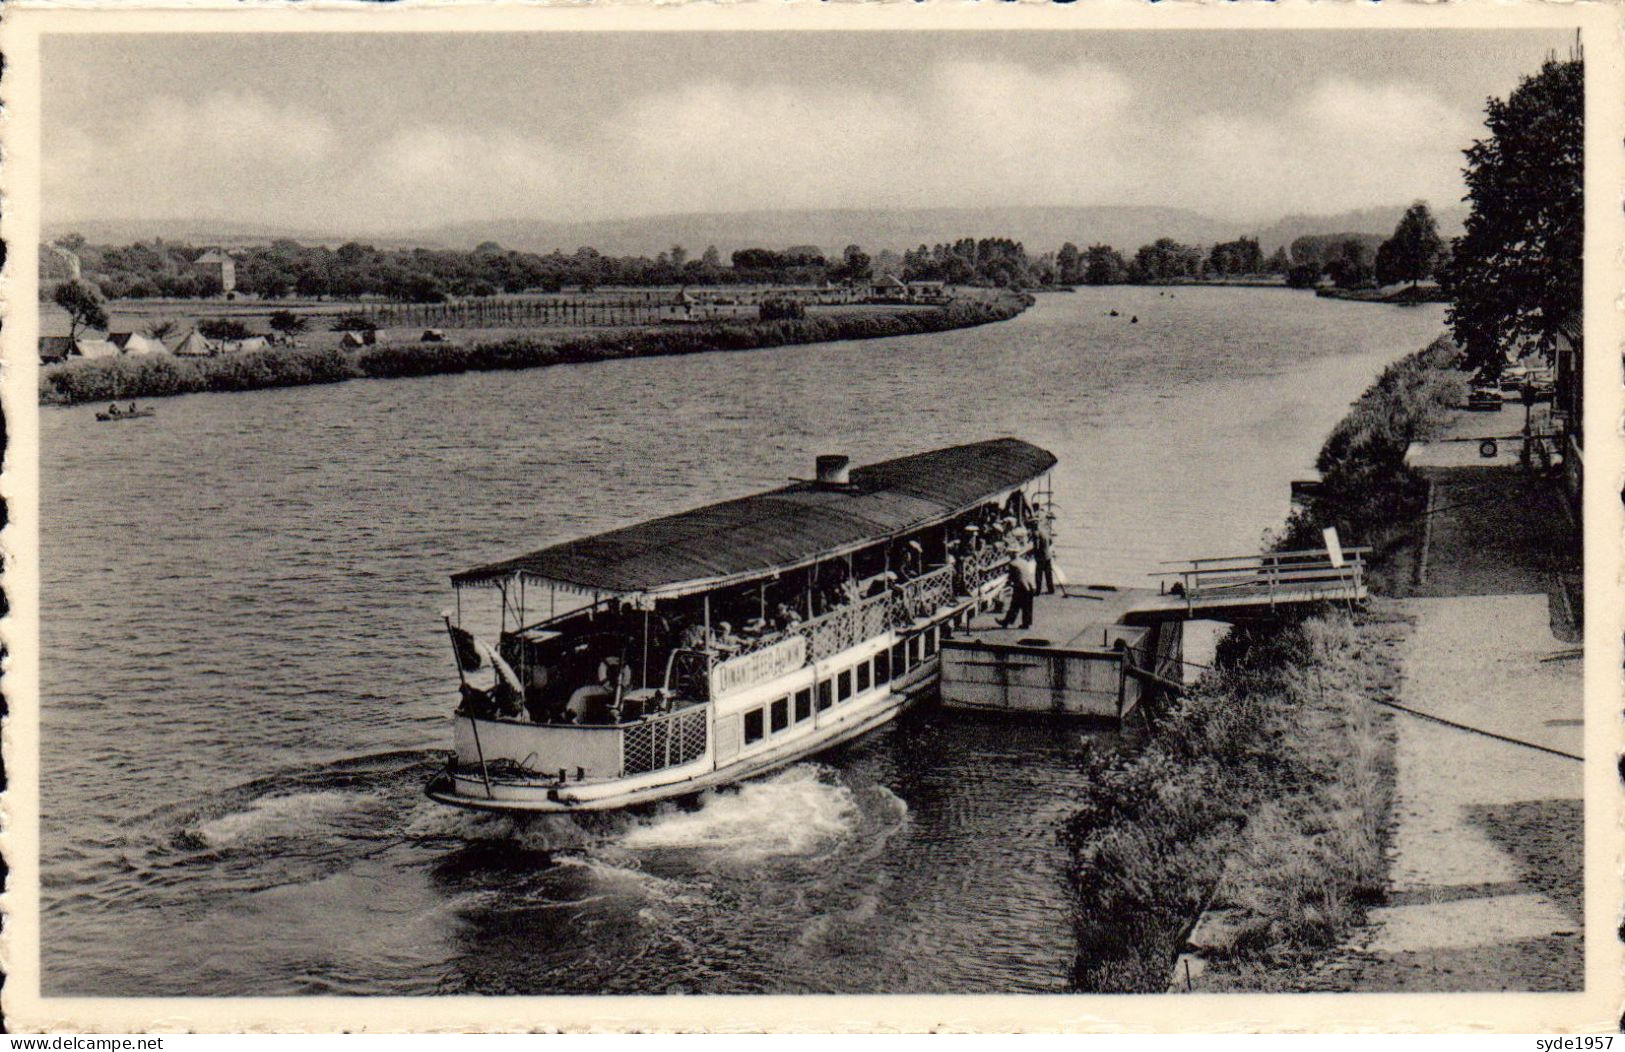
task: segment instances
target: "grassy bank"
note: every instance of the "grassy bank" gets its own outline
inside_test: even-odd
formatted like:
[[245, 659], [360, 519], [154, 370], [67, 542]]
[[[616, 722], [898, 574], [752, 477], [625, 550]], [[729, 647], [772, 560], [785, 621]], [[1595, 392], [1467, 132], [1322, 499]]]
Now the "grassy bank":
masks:
[[1343, 289], [1327, 286], [1316, 288], [1316, 294], [1321, 297], [1361, 302], [1379, 303], [1404, 306], [1440, 302], [1450, 302], [1450, 296], [1437, 285], [1404, 286], [1400, 288], [1356, 289]]
[[789, 320], [653, 327], [550, 338], [543, 334], [494, 342], [380, 345], [353, 351], [334, 349], [280, 349], [195, 359], [162, 355], [77, 361], [42, 370], [40, 403], [51, 405], [113, 402], [210, 391], [232, 391], [338, 382], [352, 379], [398, 377], [487, 370], [522, 369], [551, 365], [724, 350], [736, 350], [939, 332], [1006, 320], [1020, 313], [1031, 300], [1013, 295], [990, 301], [958, 301], [936, 310], [905, 309], [887, 312], [846, 312]]
[[[1082, 990], [1161, 992], [1194, 920], [1206, 910], [1225, 919], [1222, 945], [1204, 950], [1217, 975], [1206, 988], [1279, 989], [1306, 959], [1335, 945], [1384, 891], [1383, 840], [1393, 793], [1393, 728], [1369, 700], [1392, 696], [1398, 685], [1397, 645], [1406, 630], [1402, 620], [1329, 610], [1312, 618], [1233, 630], [1220, 646], [1213, 670], [1159, 715], [1143, 748], [1087, 757], [1088, 797], [1065, 829], [1076, 892], [1077, 984]], [[1291, 517], [1276, 542], [1282, 549], [1320, 547], [1322, 527], [1335, 524], [1346, 543], [1374, 546], [1373, 592], [1397, 575], [1394, 556], [1414, 534], [1426, 491], [1403, 461], [1409, 443], [1430, 433], [1464, 397], [1464, 378], [1452, 368], [1457, 349], [1444, 338], [1388, 367], [1329, 435], [1316, 462], [1324, 484], [1314, 507]]]
[[1384, 879], [1384, 828], [1392, 794], [1392, 739], [1387, 720], [1367, 699], [1395, 687], [1397, 659], [1373, 658], [1392, 646], [1390, 625], [1358, 624], [1345, 613], [1331, 613], [1283, 627], [1235, 630], [1222, 643], [1214, 669], [1188, 694], [1159, 715], [1149, 742], [1130, 756], [1099, 754], [1087, 758], [1090, 797], [1066, 827], [1076, 899], [1074, 923], [1079, 949], [1074, 978], [1079, 989], [1114, 992], [1162, 992], [1191, 925], [1205, 908], [1224, 912], [1230, 934], [1222, 965], [1244, 974], [1264, 974], [1336, 943], [1382, 892]]

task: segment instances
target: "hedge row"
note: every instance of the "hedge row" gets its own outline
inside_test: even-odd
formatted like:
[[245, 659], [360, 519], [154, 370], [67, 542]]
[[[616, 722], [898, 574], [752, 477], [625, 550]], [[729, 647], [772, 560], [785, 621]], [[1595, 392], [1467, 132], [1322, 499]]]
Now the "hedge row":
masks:
[[843, 340], [866, 339], [944, 331], [1006, 320], [1029, 306], [1031, 299], [1007, 294], [992, 302], [957, 302], [938, 309], [870, 313], [854, 312], [760, 322], [733, 322], [612, 332], [565, 338], [517, 338], [478, 344], [385, 344], [350, 352], [338, 349], [271, 350], [188, 360], [165, 355], [87, 360], [48, 367], [41, 373], [41, 404], [65, 405], [129, 400], [208, 391], [234, 391], [335, 382], [359, 378], [389, 378], [473, 371], [534, 368], [540, 366], [722, 350], [742, 350]]

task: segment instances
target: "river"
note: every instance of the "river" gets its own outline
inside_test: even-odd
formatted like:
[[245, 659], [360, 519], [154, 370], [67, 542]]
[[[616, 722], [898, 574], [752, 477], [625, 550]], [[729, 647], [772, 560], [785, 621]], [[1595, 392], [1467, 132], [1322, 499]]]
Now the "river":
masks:
[[444, 755], [457, 680], [438, 612], [449, 605], [451, 571], [540, 545], [806, 477], [816, 453], [844, 452], [857, 463], [1010, 433], [1055, 451], [1061, 565], [1073, 581], [1138, 582], [1162, 560], [1252, 552], [1287, 512], [1289, 480], [1305, 476], [1323, 436], [1385, 364], [1425, 344], [1442, 329], [1442, 310], [1340, 302], [1277, 289], [1109, 289], [1050, 295], [1012, 322], [929, 336], [160, 400], [154, 419], [98, 426], [91, 407], [42, 410], [42, 978], [46, 995], [206, 995], [620, 992], [1065, 992], [1074, 954], [1058, 828], [1079, 788], [1075, 761], [1089, 738], [1075, 726], [918, 712], [852, 745], [684, 809], [585, 821], [474, 816], [427, 802], [420, 786]]

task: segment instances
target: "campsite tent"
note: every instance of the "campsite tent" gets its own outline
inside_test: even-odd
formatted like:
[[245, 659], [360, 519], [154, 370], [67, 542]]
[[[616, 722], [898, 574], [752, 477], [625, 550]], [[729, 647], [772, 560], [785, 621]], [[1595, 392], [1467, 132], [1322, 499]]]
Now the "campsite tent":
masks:
[[194, 329], [176, 346], [173, 352], [176, 356], [193, 357], [210, 357], [216, 353], [216, 348], [198, 332]]
[[341, 346], [345, 348], [358, 348], [366, 345], [368, 341], [365, 338], [363, 333], [352, 331], [346, 331], [341, 338]]
[[156, 338], [137, 333], [127, 335], [122, 345], [124, 355], [143, 355], [167, 353], [167, 349], [162, 341]]
[[41, 362], [46, 363], [59, 362], [65, 360], [72, 351], [74, 341], [66, 336], [40, 336], [39, 341], [39, 350]]
[[73, 349], [68, 352], [68, 357], [73, 357], [90, 359], [116, 357], [120, 352], [117, 345], [108, 340], [96, 340], [82, 339], [75, 341]]
[[265, 350], [270, 345], [265, 337], [251, 337], [246, 339], [223, 343], [220, 347], [221, 353], [239, 353]]

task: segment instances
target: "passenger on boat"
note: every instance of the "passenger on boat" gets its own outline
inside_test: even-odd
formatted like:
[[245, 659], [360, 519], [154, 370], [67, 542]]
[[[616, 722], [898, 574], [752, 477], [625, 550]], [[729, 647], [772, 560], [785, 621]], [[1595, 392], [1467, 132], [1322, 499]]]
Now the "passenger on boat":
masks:
[[788, 631], [801, 623], [802, 618], [798, 611], [790, 604], [781, 602], [777, 607], [776, 618], [778, 626], [781, 630]]
[[133, 416], [137, 411], [137, 407], [136, 402], [132, 401], [129, 406], [128, 412]]
[[117, 417], [122, 415], [120, 410], [116, 403], [114, 404], [110, 404], [107, 411], [107, 415], [111, 417]]
[[1033, 600], [1036, 587], [1036, 568], [1030, 553], [1023, 550], [1013, 558], [1008, 569], [1008, 578], [1012, 595], [1008, 611], [999, 623], [1001, 627], [1011, 627], [1017, 617], [1021, 618], [1021, 628], [1030, 629], [1033, 624]]
[[1032, 529], [1033, 544], [1032, 548], [1035, 566], [1035, 589], [1044, 594], [1054, 594], [1055, 590], [1054, 568], [1052, 558], [1052, 541], [1049, 523], [1043, 520], [1034, 522]]
[[720, 621], [711, 641], [714, 649], [724, 653], [731, 653], [740, 649], [743, 641], [733, 633], [732, 626], [728, 621]]
[[923, 571], [923, 548], [918, 541], [910, 540], [905, 545], [899, 564], [899, 580], [907, 581], [919, 576]]

